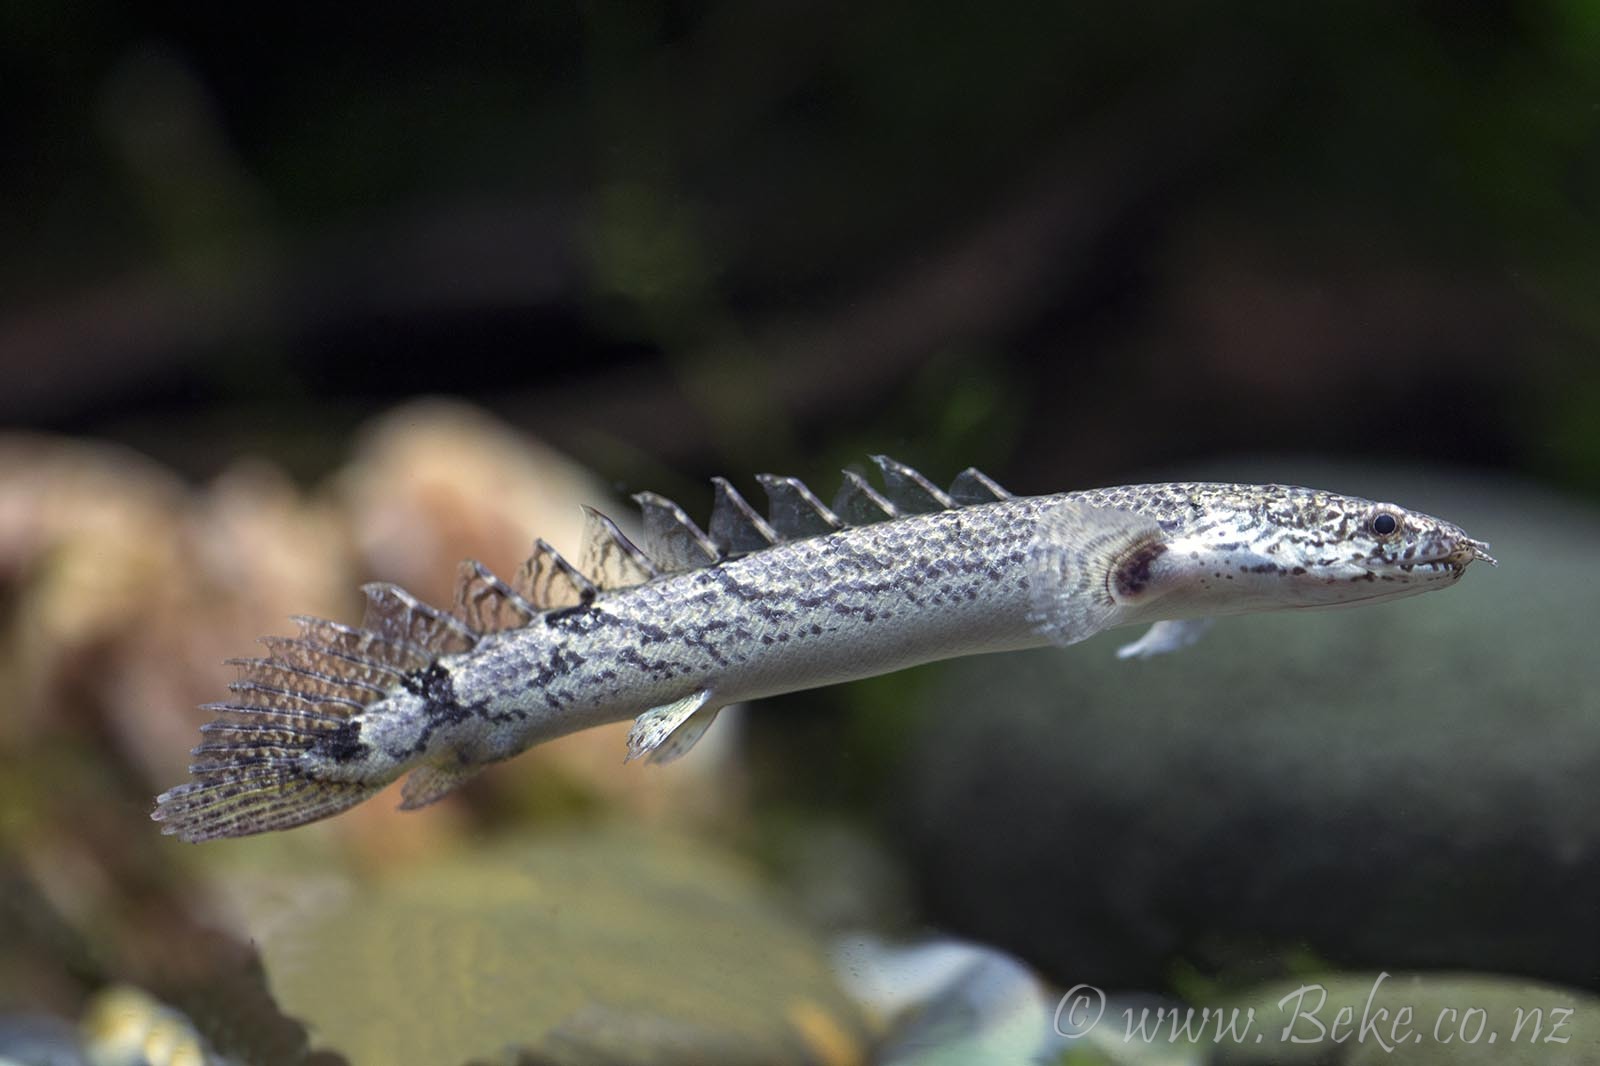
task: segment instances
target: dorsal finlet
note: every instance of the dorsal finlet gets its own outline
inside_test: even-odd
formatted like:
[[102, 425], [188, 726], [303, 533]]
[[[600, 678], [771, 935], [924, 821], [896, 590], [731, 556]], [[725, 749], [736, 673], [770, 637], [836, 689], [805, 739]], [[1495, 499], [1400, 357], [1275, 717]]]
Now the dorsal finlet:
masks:
[[676, 503], [653, 492], [641, 492], [632, 497], [641, 508], [645, 552], [661, 571], [675, 572], [713, 565], [721, 558], [716, 546]]
[[900, 517], [899, 509], [870, 485], [863, 476], [854, 471], [844, 470], [843, 482], [833, 504], [833, 510], [847, 525], [864, 525]]
[[724, 477], [713, 477], [714, 503], [708, 531], [709, 538], [723, 556], [738, 555], [760, 550], [778, 543], [781, 539], [774, 529], [751, 506]]
[[520, 569], [514, 587], [515, 591], [532, 605], [542, 611], [583, 605], [592, 601], [598, 591], [595, 585], [547, 542], [541, 538], [535, 541], [533, 552]]
[[435, 654], [448, 654], [470, 650], [476, 643], [478, 634], [452, 615], [423, 603], [398, 586], [387, 583], [370, 583], [361, 587], [369, 600], [360, 629], [387, 641], [422, 649]]
[[845, 527], [844, 522], [816, 497], [806, 485], [797, 478], [759, 473], [756, 477], [768, 496], [770, 525], [783, 539], [797, 539], [830, 533]]
[[536, 617], [539, 609], [477, 561], [468, 559], [459, 564], [454, 614], [467, 625], [480, 633], [499, 632], [524, 626]]
[[1001, 501], [1013, 498], [1013, 495], [979, 470], [969, 467], [956, 476], [949, 489], [949, 495], [959, 505], [974, 505]]
[[625, 535], [609, 517], [594, 508], [584, 505], [585, 534], [579, 569], [604, 591], [635, 586], [658, 577], [661, 573], [648, 556]]
[[884, 455], [874, 455], [870, 457], [883, 473], [885, 482], [885, 496], [904, 514], [927, 513], [954, 508], [956, 504], [954, 500], [917, 471], [903, 463]]

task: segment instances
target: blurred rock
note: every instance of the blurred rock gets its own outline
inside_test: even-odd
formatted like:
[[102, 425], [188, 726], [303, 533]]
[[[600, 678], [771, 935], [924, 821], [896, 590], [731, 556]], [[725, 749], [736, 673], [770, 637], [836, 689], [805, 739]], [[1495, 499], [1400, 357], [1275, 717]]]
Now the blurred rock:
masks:
[[867, 934], [841, 938], [834, 951], [836, 973], [854, 998], [880, 1018], [893, 1022], [874, 1053], [874, 1066], [966, 1066], [971, 1063], [1035, 1062], [1046, 1048], [1059, 1050], [1049, 1023], [1054, 1004], [1039, 981], [1018, 961], [994, 949], [948, 940], [925, 941], [906, 945], [890, 944]]
[[873, 1066], [965, 1066], [969, 1064], [1070, 1063], [1086, 1066], [1196, 1066], [1206, 1060], [1202, 1051], [1187, 1041], [1128, 1039], [1124, 1013], [1172, 1009], [1173, 1005], [1146, 997], [1105, 997], [1097, 990], [1080, 985], [1063, 994], [1050, 988], [1019, 959], [988, 946], [945, 938], [925, 938], [908, 943], [893, 943], [863, 932], [838, 937], [832, 955], [841, 984], [885, 1031], [874, 1050]]
[[291, 614], [354, 619], [359, 601], [344, 520], [335, 508], [296, 487], [281, 471], [264, 463], [248, 462], [234, 466], [175, 510], [171, 539], [176, 556], [160, 580], [160, 589], [123, 619], [124, 630], [105, 653], [114, 668], [101, 693], [112, 729], [131, 755], [163, 787], [185, 775], [189, 750], [197, 741], [196, 727], [205, 717], [196, 706], [222, 697], [238, 671], [224, 660], [260, 654], [257, 638], [268, 632], [292, 632]]
[[204, 1040], [185, 1016], [137, 988], [129, 986], [114, 986], [102, 990], [89, 1005], [80, 1027], [85, 1053], [92, 1066], [231, 1066], [230, 1060], [225, 1060], [206, 1047]]
[[222, 1031], [232, 1043], [247, 1051], [246, 1057], [218, 1053], [187, 1014], [131, 984], [110, 984], [89, 997], [77, 1026], [50, 1016], [0, 1016], [0, 1066], [241, 1066], [346, 1066], [340, 1058], [323, 1054], [307, 1057], [303, 1036], [286, 1048], [281, 1040], [262, 1045], [259, 1031], [247, 1031], [250, 1020], [234, 1011]]
[[1493, 543], [1501, 568], [1475, 567], [1456, 588], [1376, 607], [1225, 619], [1187, 652], [1141, 662], [1116, 661], [1112, 651], [1139, 631], [1121, 630], [1077, 647], [952, 663], [904, 715], [911, 750], [893, 794], [898, 825], [933, 914], [949, 928], [1016, 952], [1062, 984], [1161, 989], [1179, 962], [1233, 977], [1281, 973], [1285, 952], [1364, 969], [1466, 968], [1521, 973], [1592, 987], [1600, 938], [1600, 795], [1592, 786], [1600, 755], [1600, 657], [1594, 654], [1597, 514], [1527, 488], [1487, 482], [1289, 464], [1236, 464], [1221, 473], [1242, 480], [1292, 480], [1384, 498], [1449, 518]]
[[248, 655], [267, 618], [280, 627], [290, 613], [332, 613], [353, 600], [346, 543], [337, 516], [308, 501], [278, 472], [261, 464], [236, 468], [200, 495], [191, 494], [171, 475], [133, 453], [110, 446], [21, 436], [0, 438], [0, 581], [14, 588], [5, 622], [0, 668], [12, 677], [20, 708], [0, 726], [18, 746], [43, 734], [107, 728], [128, 760], [154, 783], [182, 773], [199, 719], [195, 704], [216, 697], [235, 671], [221, 662], [228, 656]]
[[88, 1066], [82, 1054], [74, 1027], [64, 1020], [46, 1016], [0, 1016], [0, 1066]]
[[0, 662], [12, 710], [0, 720], [0, 742], [16, 742], [35, 729], [61, 727], [63, 687], [75, 680], [74, 673], [104, 645], [119, 640], [127, 631], [129, 619], [160, 595], [162, 584], [182, 556], [175, 525], [184, 499], [183, 486], [173, 476], [134, 453], [116, 447], [25, 435], [0, 436], [0, 587], [5, 593]]
[[273, 990], [287, 1012], [308, 1022], [318, 1041], [361, 1063], [506, 1062], [509, 1055], [542, 1064], [639, 1063], [855, 1064], [865, 1060], [865, 1024], [833, 983], [823, 951], [742, 867], [698, 845], [639, 831], [600, 830], [512, 841], [493, 849], [437, 861], [352, 892], [285, 893], [287, 908], [253, 915]]
[[[365, 571], [395, 582], [427, 601], [448, 606], [454, 596], [457, 562], [474, 557], [509, 579], [529, 554], [535, 537], [542, 537], [576, 562], [583, 522], [580, 504], [607, 507], [611, 495], [597, 479], [564, 455], [512, 430], [476, 408], [444, 400], [424, 400], [398, 407], [365, 429], [354, 457], [336, 478], [334, 487], [349, 516], [352, 534]], [[632, 518], [631, 506], [619, 517]]]

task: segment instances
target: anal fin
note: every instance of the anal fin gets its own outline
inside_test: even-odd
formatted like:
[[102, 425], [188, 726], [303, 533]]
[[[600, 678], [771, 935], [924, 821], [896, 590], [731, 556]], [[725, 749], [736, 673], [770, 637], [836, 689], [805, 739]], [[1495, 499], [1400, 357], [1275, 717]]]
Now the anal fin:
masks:
[[713, 722], [721, 708], [710, 704], [710, 690], [700, 690], [674, 702], [650, 709], [639, 716], [629, 734], [627, 762], [643, 756], [649, 763], [664, 764], [682, 757], [696, 744]]
[[414, 810], [433, 804], [480, 772], [484, 767], [477, 765], [455, 765], [445, 766], [426, 764], [412, 770], [402, 787], [402, 801], [399, 810]]

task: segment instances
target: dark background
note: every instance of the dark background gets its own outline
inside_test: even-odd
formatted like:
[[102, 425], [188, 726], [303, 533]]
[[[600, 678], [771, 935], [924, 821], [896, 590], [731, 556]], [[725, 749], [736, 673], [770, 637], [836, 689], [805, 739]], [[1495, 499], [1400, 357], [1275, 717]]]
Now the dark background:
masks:
[[123, 440], [197, 475], [245, 454], [270, 454], [308, 478], [329, 468], [351, 426], [399, 398], [436, 391], [472, 398], [615, 477], [660, 465], [685, 474], [800, 464], [881, 447], [945, 472], [983, 462], [1033, 490], [1109, 481], [1182, 457], [1284, 450], [1501, 467], [1592, 493], [1600, 489], [1599, 366], [1600, 13], [1581, 0], [1507, 4], [703, 4], [243, 5], [19, 3], [5, 5], [0, 179], [0, 422]]

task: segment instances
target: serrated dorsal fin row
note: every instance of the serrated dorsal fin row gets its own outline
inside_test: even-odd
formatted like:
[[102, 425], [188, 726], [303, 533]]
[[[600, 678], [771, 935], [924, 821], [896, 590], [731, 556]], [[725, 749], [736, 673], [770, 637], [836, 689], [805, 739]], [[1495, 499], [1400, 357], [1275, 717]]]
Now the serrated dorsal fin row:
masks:
[[797, 478], [765, 474], [756, 476], [768, 499], [764, 518], [725, 478], [713, 478], [714, 502], [708, 528], [703, 531], [678, 504], [653, 492], [634, 496], [642, 511], [642, 547], [634, 543], [605, 514], [585, 506], [586, 524], [581, 560], [575, 567], [542, 539], [509, 585], [474, 560], [462, 564], [454, 610], [448, 614], [422, 604], [393, 586], [369, 586], [369, 613], [362, 627], [388, 640], [439, 653], [467, 650], [478, 635], [523, 627], [543, 612], [585, 606], [601, 593], [639, 585], [661, 576], [708, 566], [778, 544], [890, 519], [1007, 499], [1011, 495], [976, 469], [965, 470], [944, 491], [907, 465], [882, 455], [872, 457], [884, 477], [881, 491], [856, 471], [845, 471], [841, 487], [830, 508]]

